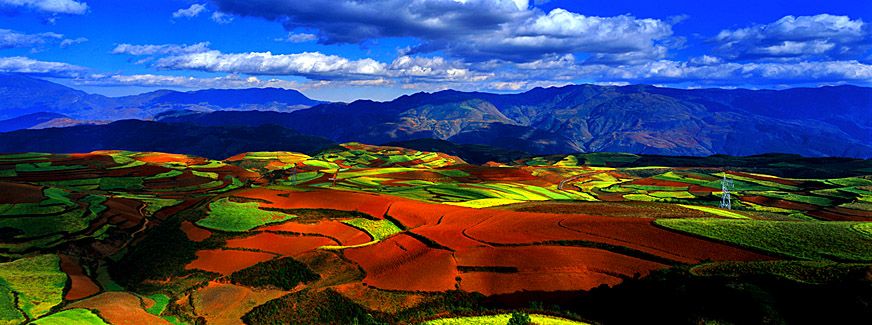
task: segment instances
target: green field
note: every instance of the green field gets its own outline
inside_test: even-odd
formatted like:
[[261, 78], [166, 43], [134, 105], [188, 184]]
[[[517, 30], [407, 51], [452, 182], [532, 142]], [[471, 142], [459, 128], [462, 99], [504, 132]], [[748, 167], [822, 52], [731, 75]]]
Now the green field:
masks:
[[379, 241], [385, 238], [402, 231], [401, 229], [389, 220], [384, 219], [380, 220], [373, 220], [362, 218], [354, 218], [356, 219], [342, 220], [343, 224], [344, 223], [363, 230], [372, 237], [374, 241]]
[[872, 234], [855, 230], [855, 226], [867, 227], [867, 223], [849, 222], [785, 221], [761, 220], [699, 219], [657, 219], [654, 223], [663, 227], [719, 240], [796, 258], [819, 261], [872, 261]]
[[[497, 314], [499, 315], [480, 316], [460, 317], [439, 319], [425, 322], [421, 325], [504, 325], [508, 323], [511, 317], [511, 314]], [[589, 324], [556, 317], [536, 314], [530, 314], [531, 321], [535, 324], [540, 325], [576, 325]]]
[[232, 232], [238, 232], [247, 231], [266, 224], [281, 222], [296, 217], [295, 215], [288, 214], [280, 212], [262, 210], [258, 208], [259, 204], [257, 202], [239, 203], [229, 201], [226, 197], [214, 202], [209, 205], [210, 212], [207, 217], [196, 222], [196, 224], [207, 228]]
[[694, 275], [711, 276], [735, 276], [773, 274], [797, 281], [816, 284], [825, 284], [835, 282], [854, 275], [865, 273], [872, 265], [868, 264], [809, 261], [761, 261], [747, 262], [726, 261], [702, 264], [694, 267], [690, 270]]
[[[67, 275], [59, 270], [60, 258], [56, 255], [39, 255], [32, 257], [19, 259], [8, 263], [0, 263], [0, 285], [17, 294], [18, 298], [17, 308], [24, 312], [31, 319], [39, 317], [49, 312], [51, 308], [61, 303], [63, 290], [67, 279]], [[4, 306], [0, 309], [4, 315], [8, 315], [11, 308], [16, 307]], [[8, 290], [5, 299], [0, 297], [0, 301], [9, 302]]]
[[42, 325], [108, 325], [101, 318], [92, 312], [86, 309], [68, 309], [36, 320], [27, 324]]

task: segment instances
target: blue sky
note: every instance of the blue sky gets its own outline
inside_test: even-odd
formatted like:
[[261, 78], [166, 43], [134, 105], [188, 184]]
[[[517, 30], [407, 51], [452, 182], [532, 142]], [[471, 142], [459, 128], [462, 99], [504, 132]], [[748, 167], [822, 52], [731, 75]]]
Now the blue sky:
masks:
[[152, 1], [0, 0], [0, 72], [22, 73], [43, 78], [89, 92], [117, 96], [162, 89], [190, 90], [208, 88], [278, 87], [297, 89], [315, 99], [337, 101], [360, 99], [390, 100], [402, 94], [447, 89], [496, 92], [518, 92], [534, 88], [580, 83], [617, 84], [652, 84], [680, 88], [734, 87], [775, 89], [845, 84], [872, 86], [872, 1], [711, 1], [369, 0], [278, 1], [274, 0]]

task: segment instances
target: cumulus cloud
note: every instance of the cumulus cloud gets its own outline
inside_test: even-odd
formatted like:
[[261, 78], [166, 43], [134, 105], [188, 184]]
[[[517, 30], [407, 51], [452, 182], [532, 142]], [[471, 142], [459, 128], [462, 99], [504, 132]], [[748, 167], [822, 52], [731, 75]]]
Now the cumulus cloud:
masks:
[[86, 13], [88, 8], [87, 3], [70, 0], [0, 0], [0, 5], [3, 5], [13, 7], [25, 7], [48, 13], [57, 14], [75, 14], [80, 15]]
[[201, 12], [205, 10], [205, 5], [201, 4], [194, 4], [189, 7], [185, 9], [179, 9], [171, 15], [175, 18], [180, 18], [185, 17], [189, 18], [198, 16]]
[[71, 45], [81, 43], [88, 41], [88, 39], [83, 37], [79, 37], [81, 38], [71, 39], [65, 39], [60, 43], [60, 47], [65, 49]]
[[216, 11], [211, 15], [211, 19], [216, 22], [220, 24], [226, 24], [232, 21], [234, 17], [231, 15]]
[[724, 30], [708, 41], [717, 45], [714, 52], [734, 61], [749, 60], [758, 60], [845, 59], [858, 58], [872, 48], [872, 27], [859, 19], [853, 20], [846, 16], [838, 16], [826, 14], [811, 16], [786, 16], [772, 23], [756, 25], [734, 30]]
[[275, 39], [277, 41], [282, 41], [296, 43], [300, 43], [317, 40], [318, 39], [317, 35], [313, 34], [301, 33], [292, 33], [287, 36], [288, 37]]
[[221, 77], [209, 78], [202, 78], [149, 74], [131, 75], [109, 74], [94, 74], [76, 79], [73, 83], [77, 85], [102, 86], [124, 86], [157, 87], [190, 88], [194, 89], [213, 88], [259, 88], [268, 87], [292, 89], [301, 89], [308, 88], [307, 83], [274, 79], [263, 80], [256, 77], [246, 77], [233, 74]]
[[0, 49], [27, 47], [36, 47], [44, 44], [48, 41], [49, 42], [57, 41], [63, 38], [63, 35], [54, 33], [24, 34], [6, 29], [0, 29]]
[[864, 64], [854, 60], [840, 61], [802, 62], [724, 63], [703, 58], [696, 63], [709, 63], [700, 65], [689, 62], [682, 62], [667, 60], [661, 60], [638, 65], [616, 67], [601, 65], [581, 66], [577, 71], [579, 75], [601, 81], [624, 81], [634, 83], [665, 83], [663, 84], [690, 82], [699, 84], [732, 85], [743, 83], [750, 85], [770, 86], [785, 83], [814, 83], [847, 81], [865, 83], [872, 83], [872, 65]]
[[208, 51], [209, 42], [203, 42], [190, 45], [183, 44], [143, 45], [119, 44], [109, 53], [114, 54], [126, 54], [139, 56], [146, 55], [159, 55], [174, 54], [197, 53]]
[[165, 57], [158, 60], [156, 64], [157, 68], [178, 70], [182, 69], [215, 72], [221, 72], [240, 73], [258, 75], [293, 75], [304, 76], [315, 79], [330, 79], [335, 78], [350, 79], [380, 74], [384, 70], [385, 64], [371, 59], [351, 60], [333, 55], [327, 55], [317, 52], [307, 52], [292, 54], [282, 54], [274, 55], [270, 52], [233, 53], [227, 54], [212, 50], [210, 51]]
[[17, 73], [48, 77], [69, 78], [77, 77], [86, 73], [90, 70], [84, 67], [60, 62], [50, 62], [34, 60], [26, 57], [15, 56], [17, 57], [0, 57], [0, 72], [5, 73]]
[[558, 8], [546, 13], [530, 5], [527, 0], [379, 0], [367, 1], [341, 0], [307, 1], [269, 1], [214, 0], [220, 11], [245, 16], [253, 16], [281, 22], [289, 32], [298, 28], [317, 30], [319, 42], [326, 44], [343, 43], [361, 43], [367, 40], [391, 37], [413, 37], [423, 42], [408, 53], [413, 54], [441, 51], [450, 56], [470, 61], [484, 61], [494, 58], [519, 62], [534, 61], [553, 54], [568, 54], [576, 52], [616, 54], [609, 58], [604, 57], [600, 62], [621, 60], [619, 54], [633, 52], [645, 53], [632, 56], [633, 61], [643, 57], [661, 59], [663, 48], [656, 45], [673, 34], [670, 23], [655, 19], [638, 19], [632, 16], [602, 17], [585, 16]]

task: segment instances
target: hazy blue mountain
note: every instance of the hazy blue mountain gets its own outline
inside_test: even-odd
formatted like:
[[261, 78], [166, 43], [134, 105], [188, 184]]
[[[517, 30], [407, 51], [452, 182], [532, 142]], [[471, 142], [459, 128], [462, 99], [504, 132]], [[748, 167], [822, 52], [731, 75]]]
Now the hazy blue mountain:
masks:
[[520, 94], [497, 94], [449, 91], [408, 95], [389, 102], [357, 101], [350, 103], [331, 103], [289, 113], [247, 112], [181, 113], [155, 118], [159, 120], [215, 125], [276, 123], [305, 133], [326, 137], [338, 142], [382, 143], [423, 138], [443, 139], [457, 143], [489, 145], [539, 154], [606, 151], [651, 154], [704, 156], [715, 154], [748, 155], [778, 152], [814, 156], [872, 157], [872, 88], [846, 86], [781, 90], [732, 90], [716, 89], [682, 90], [640, 85], [620, 87], [610, 86], [578, 85], [547, 89], [539, 88]]
[[144, 119], [165, 111], [175, 109], [188, 109], [204, 111], [237, 110], [256, 110], [289, 112], [323, 103], [311, 99], [295, 90], [272, 88], [228, 89], [213, 89], [184, 92], [161, 90], [133, 96], [109, 97], [87, 93], [44, 80], [16, 74], [0, 74], [0, 119], [8, 119], [34, 113], [43, 112], [62, 114], [74, 119], [83, 120], [97, 120]]
[[0, 132], [6, 132], [15, 130], [31, 128], [51, 121], [55, 119], [59, 119], [70, 118], [67, 116], [62, 114], [43, 112], [39, 112], [12, 118], [13, 119], [0, 120]]
[[306, 135], [274, 124], [267, 124], [255, 127], [243, 126], [227, 126], [209, 127], [190, 124], [180, 124], [133, 120], [122, 120], [104, 125], [85, 125], [62, 128], [31, 130], [20, 130], [0, 134], [0, 152], [43, 152], [62, 153], [89, 152], [97, 150], [116, 150], [149, 151], [189, 154], [214, 159], [224, 159], [243, 152], [260, 151], [281, 151], [308, 152], [337, 144], [332, 141], [322, 137]]

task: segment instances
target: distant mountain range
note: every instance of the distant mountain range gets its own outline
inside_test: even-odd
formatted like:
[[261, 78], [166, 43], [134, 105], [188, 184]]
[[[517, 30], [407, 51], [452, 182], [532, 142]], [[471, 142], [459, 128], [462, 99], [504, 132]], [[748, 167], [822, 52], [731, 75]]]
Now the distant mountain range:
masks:
[[872, 157], [872, 89], [850, 86], [780, 90], [682, 90], [644, 86], [615, 87], [611, 86], [579, 85], [545, 89], [539, 88], [524, 93], [507, 95], [445, 91], [404, 96], [390, 102], [356, 101], [352, 103], [331, 103], [289, 113], [259, 112], [174, 112], [157, 116], [154, 120], [214, 125], [275, 123], [309, 134], [323, 136], [338, 142], [356, 141], [375, 144], [424, 138], [444, 139], [455, 143], [482, 144], [540, 154], [583, 152], [621, 152], [648, 154], [704, 156], [718, 154], [742, 156], [775, 152], [814, 156]]
[[[112, 98], [88, 94], [45, 81], [19, 76], [0, 77], [0, 117], [19, 113], [52, 112], [83, 120], [110, 120], [129, 117], [143, 118], [166, 123], [184, 123], [206, 126], [244, 125], [253, 127], [273, 123], [307, 134], [326, 138], [339, 143], [354, 141], [373, 144], [428, 138], [446, 140], [456, 144], [480, 144], [536, 154], [551, 154], [581, 152], [624, 152], [640, 154], [705, 156], [716, 154], [743, 156], [776, 152], [811, 156], [872, 157], [872, 88], [846, 86], [777, 90], [709, 89], [683, 90], [641, 85], [623, 86], [578, 85], [535, 89], [519, 94], [496, 94], [473, 92], [444, 91], [403, 96], [388, 102], [361, 100], [350, 103], [317, 103], [294, 91], [275, 89], [210, 90], [188, 92], [158, 91], [135, 96]], [[299, 107], [316, 104], [307, 110]]]
[[61, 128], [54, 128], [35, 130], [22, 130], [0, 133], [0, 152], [41, 152], [64, 153], [90, 152], [98, 150], [119, 150], [182, 153], [218, 160], [222, 160], [240, 153], [256, 151], [278, 151], [309, 152], [335, 145], [333, 141], [322, 137], [306, 135], [274, 124], [267, 124], [255, 127], [243, 126], [215, 126], [211, 127], [188, 124], [181, 124], [134, 120], [122, 120], [103, 125], [84, 125]]
[[26, 76], [13, 74], [0, 74], [0, 121], [36, 113], [54, 113], [78, 120], [99, 120], [144, 119], [168, 110], [183, 109], [203, 111], [224, 110], [252, 110], [288, 112], [324, 103], [309, 98], [295, 90], [270, 88], [234, 89], [213, 89], [184, 92], [161, 90], [132, 96], [112, 97], [87, 93], [47, 81]]

